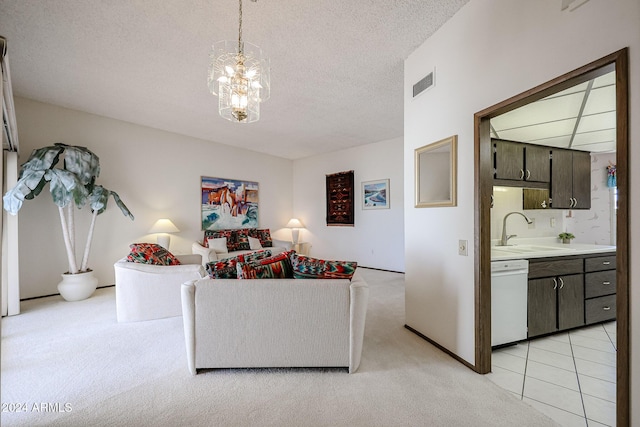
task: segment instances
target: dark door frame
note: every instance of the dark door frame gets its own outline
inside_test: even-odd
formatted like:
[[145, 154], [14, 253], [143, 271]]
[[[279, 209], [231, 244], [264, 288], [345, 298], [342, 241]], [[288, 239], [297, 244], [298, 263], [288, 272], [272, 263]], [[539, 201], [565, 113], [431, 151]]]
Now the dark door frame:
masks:
[[616, 130], [617, 146], [616, 150], [618, 202], [616, 245], [617, 263], [616, 267], [617, 285], [617, 424], [622, 427], [630, 424], [630, 390], [629, 303], [629, 259], [628, 214], [629, 210], [628, 147], [628, 47], [609, 55], [479, 112], [474, 115], [475, 175], [475, 231], [475, 320], [475, 371], [483, 374], [491, 372], [491, 293], [490, 254], [490, 201], [492, 189], [492, 158], [490, 138], [490, 119], [557, 92], [591, 79], [614, 67], [616, 75]]

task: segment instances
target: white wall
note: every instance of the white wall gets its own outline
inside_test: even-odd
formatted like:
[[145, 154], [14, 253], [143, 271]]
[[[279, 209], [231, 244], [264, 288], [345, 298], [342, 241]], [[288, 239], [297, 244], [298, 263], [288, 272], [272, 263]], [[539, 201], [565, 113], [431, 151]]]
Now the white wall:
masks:
[[[403, 178], [403, 138], [389, 140], [294, 161], [294, 215], [301, 220], [306, 227], [300, 234], [300, 241], [312, 242], [311, 256], [327, 259], [343, 259], [357, 261], [361, 266], [397, 271], [404, 271]], [[355, 189], [355, 227], [333, 226], [329, 228], [326, 224], [326, 206], [325, 175], [354, 169]], [[362, 182], [390, 178], [390, 209], [362, 210]]]
[[[457, 256], [457, 239], [474, 240], [474, 113], [625, 47], [630, 47], [630, 124], [640, 123], [640, 84], [640, 58], [640, 3], [636, 0], [592, 0], [572, 12], [560, 10], [560, 1], [494, 0], [472, 0], [405, 61], [405, 247], [407, 324], [424, 334], [470, 363], [475, 363], [474, 251], [471, 244], [469, 257]], [[454, 134], [459, 134], [458, 183], [458, 207], [418, 209], [413, 207], [413, 150], [429, 142], [434, 142]], [[640, 265], [640, 251], [632, 251], [640, 243], [639, 198], [640, 174], [631, 166], [630, 230], [631, 244], [630, 265]], [[631, 268], [631, 327], [635, 338], [640, 330], [640, 316], [632, 316], [640, 311], [640, 295], [634, 288], [639, 274]], [[413, 100], [411, 94], [411, 86], [436, 67], [436, 86]], [[640, 166], [640, 150], [634, 150], [634, 142], [640, 141], [640, 127], [630, 126], [630, 164]], [[632, 338], [632, 366], [640, 366], [640, 340]], [[632, 369], [633, 394], [640, 395], [640, 372]]]
[[[16, 97], [16, 111], [21, 143], [21, 164], [27, 159], [33, 149], [58, 142], [86, 146], [97, 154], [101, 161], [101, 174], [98, 182], [119, 194], [136, 217], [134, 222], [123, 216], [111, 199], [107, 211], [98, 217], [89, 266], [95, 271], [101, 286], [114, 284], [113, 262], [128, 254], [130, 243], [142, 241], [155, 242], [155, 235], [148, 235], [148, 230], [158, 218], [169, 217], [181, 231], [172, 236], [170, 250], [175, 253], [191, 253], [191, 242], [203, 238], [200, 223], [200, 176], [210, 176], [257, 181], [259, 185], [259, 226], [270, 229], [276, 238], [289, 239], [289, 229], [282, 229], [292, 214], [292, 161], [132, 124]], [[38, 197], [25, 203], [20, 212], [20, 266], [21, 298], [58, 293], [56, 287], [67, 265], [57, 209], [45, 192]], [[89, 210], [77, 213], [78, 244], [82, 244], [88, 228]]]

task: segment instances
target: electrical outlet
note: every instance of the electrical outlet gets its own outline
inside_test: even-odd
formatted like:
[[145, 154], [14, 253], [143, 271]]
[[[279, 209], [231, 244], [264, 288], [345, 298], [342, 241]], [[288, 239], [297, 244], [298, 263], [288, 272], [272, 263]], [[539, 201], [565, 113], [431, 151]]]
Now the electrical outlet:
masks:
[[463, 256], [467, 256], [468, 254], [468, 250], [467, 246], [468, 242], [467, 240], [459, 240], [458, 249], [458, 251], [459, 255]]
[[530, 218], [531, 224], [528, 224], [528, 229], [535, 229], [535, 218], [531, 217], [533, 218]]
[[555, 228], [556, 222], [555, 217], [551, 217], [550, 220], [550, 226], [551, 228]]

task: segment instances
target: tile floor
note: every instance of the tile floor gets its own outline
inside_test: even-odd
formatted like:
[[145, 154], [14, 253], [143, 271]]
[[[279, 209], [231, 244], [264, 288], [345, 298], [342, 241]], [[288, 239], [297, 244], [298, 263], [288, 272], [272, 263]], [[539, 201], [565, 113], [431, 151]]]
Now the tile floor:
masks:
[[495, 383], [550, 417], [563, 426], [616, 426], [616, 322], [613, 321], [529, 341], [505, 348], [494, 350], [492, 354], [492, 372], [487, 376]]

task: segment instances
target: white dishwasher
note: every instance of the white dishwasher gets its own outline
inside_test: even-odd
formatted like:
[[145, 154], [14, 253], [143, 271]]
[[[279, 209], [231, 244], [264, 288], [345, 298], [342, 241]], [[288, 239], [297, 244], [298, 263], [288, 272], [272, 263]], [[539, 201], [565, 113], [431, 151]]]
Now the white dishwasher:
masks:
[[527, 339], [527, 290], [528, 260], [517, 259], [519, 260], [491, 261], [491, 273], [492, 277], [491, 284], [491, 337], [492, 347]]

